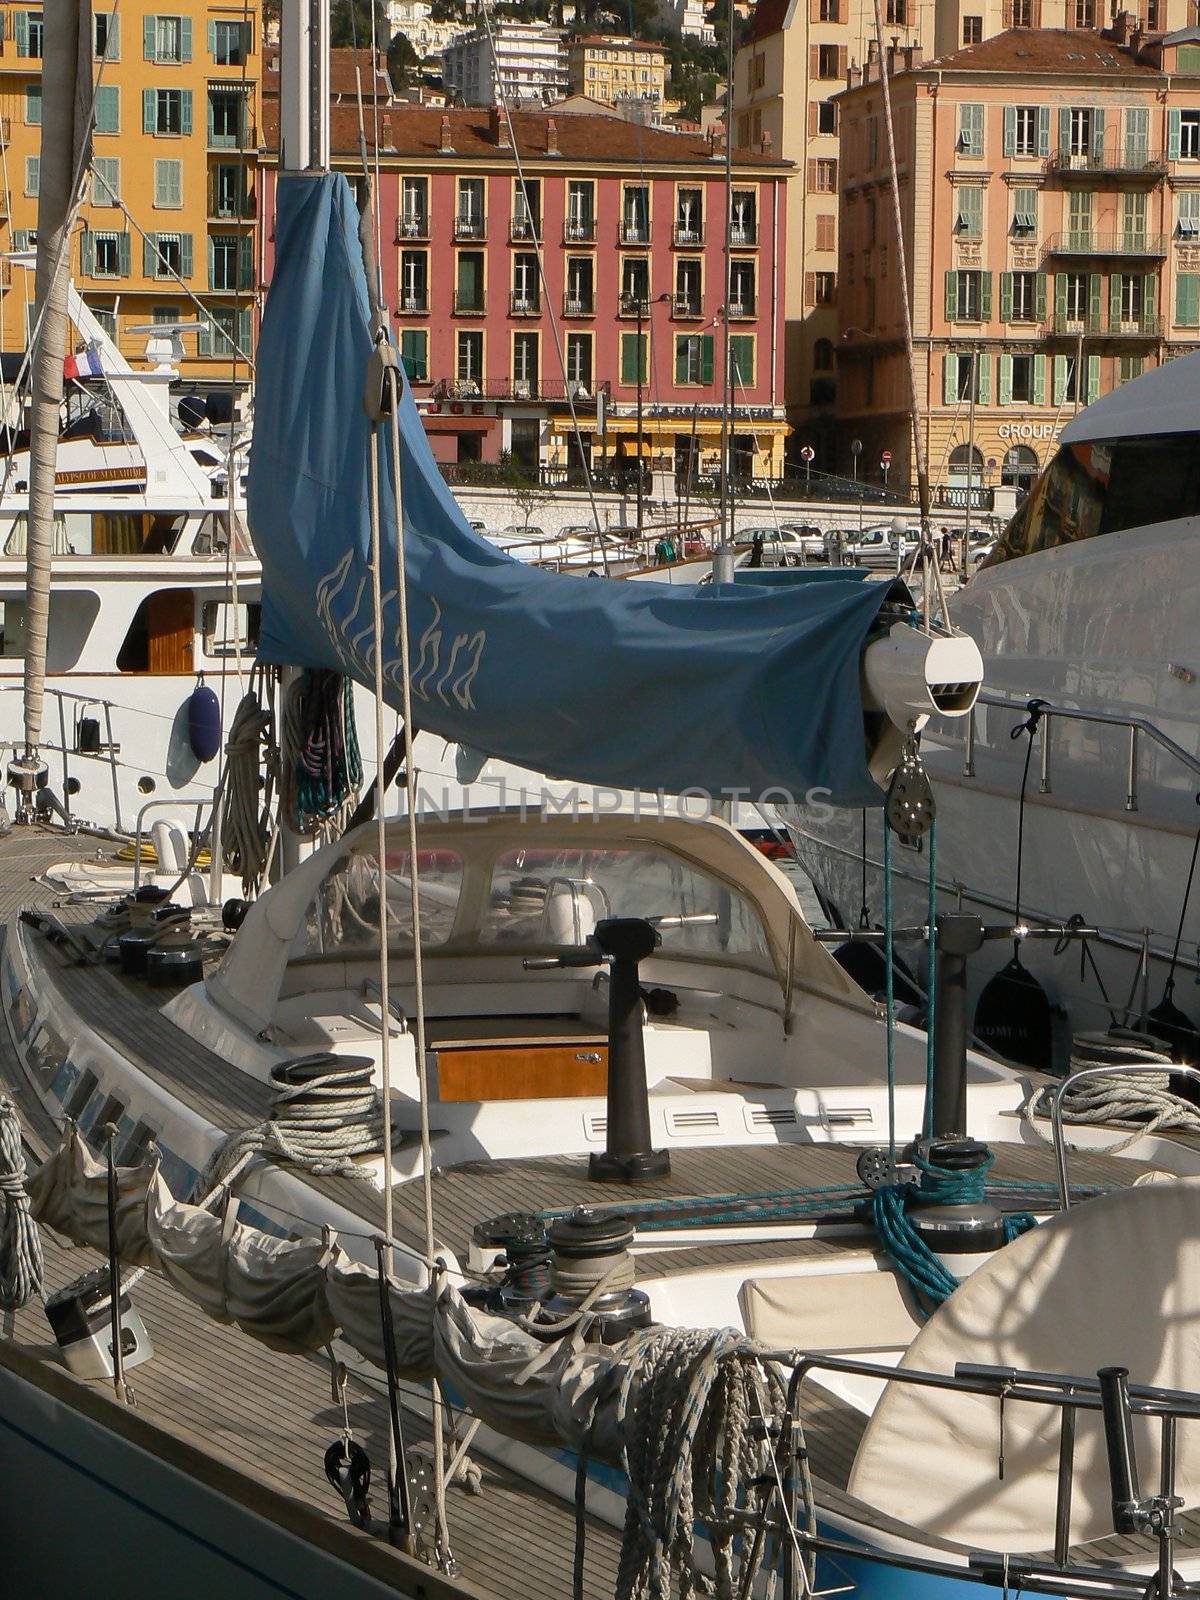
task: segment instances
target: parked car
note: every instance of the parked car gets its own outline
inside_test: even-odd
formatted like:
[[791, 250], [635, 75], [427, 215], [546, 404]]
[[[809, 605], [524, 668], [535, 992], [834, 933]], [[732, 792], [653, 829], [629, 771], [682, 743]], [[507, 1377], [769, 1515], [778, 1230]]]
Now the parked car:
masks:
[[872, 570], [896, 571], [898, 555], [901, 566], [906, 566], [917, 552], [920, 542], [920, 528], [915, 525], [907, 525], [896, 531], [890, 522], [865, 529], [861, 535], [852, 534], [846, 539], [843, 558], [846, 564], [864, 566]]
[[741, 528], [736, 531], [735, 542], [739, 548], [749, 546], [751, 556], [756, 545], [761, 541], [762, 551], [762, 565], [771, 567], [804, 565], [808, 558], [804, 540], [794, 525], [768, 526]]
[[779, 532], [789, 538], [798, 540], [807, 560], [826, 560], [826, 548], [825, 535], [821, 529], [814, 524], [783, 524]]

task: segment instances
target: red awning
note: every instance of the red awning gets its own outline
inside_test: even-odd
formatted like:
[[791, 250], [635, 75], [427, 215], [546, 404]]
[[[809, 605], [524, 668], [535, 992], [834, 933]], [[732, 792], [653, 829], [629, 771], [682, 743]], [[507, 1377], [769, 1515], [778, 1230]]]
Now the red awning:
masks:
[[495, 416], [479, 416], [421, 413], [421, 422], [428, 433], [484, 433], [490, 431], [496, 424], [498, 420]]

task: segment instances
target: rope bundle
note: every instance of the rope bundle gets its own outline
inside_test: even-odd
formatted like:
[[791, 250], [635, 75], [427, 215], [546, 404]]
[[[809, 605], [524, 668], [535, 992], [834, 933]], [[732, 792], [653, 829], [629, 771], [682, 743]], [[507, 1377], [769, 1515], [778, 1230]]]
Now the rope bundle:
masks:
[[[622, 1434], [629, 1491], [615, 1594], [616, 1600], [669, 1600], [677, 1577], [679, 1600], [698, 1594], [730, 1595], [750, 1591], [739, 1568], [750, 1542], [745, 1540], [747, 1520], [772, 1468], [772, 1426], [781, 1427], [786, 1408], [785, 1390], [776, 1370], [760, 1361], [757, 1349], [735, 1330], [652, 1329], [630, 1341], [624, 1349], [617, 1418]], [[695, 1545], [697, 1521], [713, 1554], [715, 1581], [697, 1570]]]
[[0, 1309], [17, 1311], [42, 1292], [44, 1265], [39, 1233], [31, 1214], [25, 1181], [26, 1171], [20, 1126], [15, 1107], [7, 1097], [0, 1095], [0, 1200], [3, 1204], [3, 1213], [0, 1217]]
[[[263, 707], [253, 687], [241, 700], [234, 717], [226, 747], [225, 791], [222, 803], [222, 850], [226, 864], [241, 877], [244, 893], [250, 895], [259, 884], [268, 865], [273, 835], [271, 820], [275, 773], [278, 768], [273, 738], [273, 715], [269, 706]], [[267, 779], [260, 790], [260, 769]]]
[[[1110, 1154], [1122, 1151], [1141, 1138], [1171, 1128], [1200, 1133], [1200, 1108], [1170, 1088], [1173, 1060], [1145, 1035], [1118, 1030], [1108, 1034], [1082, 1033], [1073, 1038], [1070, 1072], [1097, 1065], [1130, 1066], [1141, 1070], [1093, 1078], [1072, 1087], [1064, 1094], [1061, 1105], [1064, 1123], [1085, 1124], [1105, 1123], [1132, 1131], [1106, 1150]], [[1041, 1137], [1046, 1137], [1031, 1119], [1049, 1116], [1055, 1085], [1041, 1085], [1028, 1098], [1020, 1110]], [[1143, 1069], [1161, 1065], [1161, 1073]]]
[[[252, 1128], [234, 1131], [217, 1149], [200, 1178], [195, 1192], [206, 1195], [226, 1181], [235, 1169], [257, 1154], [283, 1160], [317, 1175], [336, 1175], [369, 1178], [354, 1158], [381, 1153], [383, 1137], [382, 1100], [373, 1082], [373, 1063], [362, 1058], [339, 1058], [327, 1053], [289, 1060], [272, 1069], [272, 1104], [268, 1120]], [[402, 1135], [398, 1132], [392, 1137], [394, 1146]]]
[[308, 668], [291, 688], [284, 701], [282, 777], [284, 812], [289, 828], [300, 837], [313, 837], [344, 820], [342, 813], [354, 804], [364, 776], [354, 714], [352, 685], [335, 672]]

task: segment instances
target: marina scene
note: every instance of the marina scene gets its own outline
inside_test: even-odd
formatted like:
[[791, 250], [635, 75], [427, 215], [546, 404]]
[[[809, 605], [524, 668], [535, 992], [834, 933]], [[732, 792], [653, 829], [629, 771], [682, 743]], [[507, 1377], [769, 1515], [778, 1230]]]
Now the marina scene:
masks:
[[987, 0], [374, 0], [188, 1], [178, 13], [1, 0], [0, 80], [0, 1595], [383, 1600], [970, 1600], [1186, 1600], [1200, 1592], [1200, 429], [1200, 16], [1181, 0]]

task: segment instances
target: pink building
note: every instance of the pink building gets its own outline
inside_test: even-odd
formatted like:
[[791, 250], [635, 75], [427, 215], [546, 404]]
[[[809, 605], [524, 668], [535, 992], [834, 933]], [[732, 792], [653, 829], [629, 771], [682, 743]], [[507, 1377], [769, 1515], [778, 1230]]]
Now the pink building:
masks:
[[[640, 395], [643, 450], [685, 464], [694, 448], [700, 474], [718, 466], [723, 370], [725, 196], [722, 152], [704, 137], [649, 129], [610, 115], [516, 112], [512, 122], [526, 179], [523, 194], [506, 121], [497, 108], [431, 109], [402, 106], [380, 111], [380, 210], [385, 298], [434, 451], [443, 464], [498, 462], [506, 452], [552, 479], [579, 463], [570, 410], [572, 401], [591, 465], [613, 464], [637, 456]], [[786, 433], [782, 385], [786, 163], [764, 152], [734, 152], [730, 318], [735, 471], [779, 476]], [[352, 175], [359, 165], [357, 113], [337, 106], [333, 112], [334, 163]], [[271, 216], [274, 172], [264, 157], [264, 215]], [[275, 101], [267, 98], [265, 144], [274, 146]], [[263, 279], [269, 284], [271, 240], [263, 237]]]

